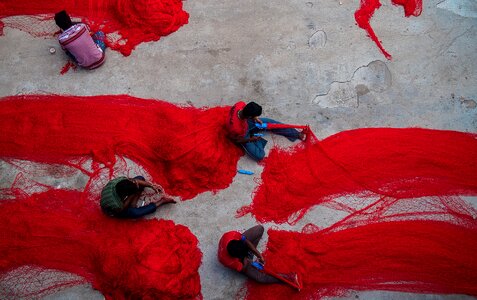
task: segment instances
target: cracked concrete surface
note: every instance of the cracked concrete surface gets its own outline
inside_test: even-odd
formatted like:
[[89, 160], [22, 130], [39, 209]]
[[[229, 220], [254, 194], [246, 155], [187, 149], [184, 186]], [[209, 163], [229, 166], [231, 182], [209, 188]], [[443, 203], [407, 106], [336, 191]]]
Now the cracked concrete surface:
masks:
[[366, 66], [361, 66], [353, 72], [351, 80], [344, 82], [331, 82], [330, 89], [326, 94], [321, 94], [315, 97], [312, 102], [319, 105], [324, 108], [331, 108], [343, 106], [348, 107], [359, 107], [359, 97], [367, 94], [371, 92], [380, 93], [386, 90], [392, 83], [392, 76], [385, 62], [377, 60], [370, 63]]
[[468, 17], [477, 18], [477, 2], [473, 0], [446, 0], [441, 2], [436, 6], [439, 8], [448, 10], [452, 12], [461, 16]]
[[[0, 40], [0, 96], [30, 93], [55, 93], [81, 95], [128, 94], [139, 97], [162, 99], [175, 103], [202, 106], [230, 105], [240, 99], [253, 100], [264, 105], [264, 114], [286, 122], [309, 124], [320, 139], [343, 130], [366, 127], [417, 127], [477, 132], [477, 20], [475, 16], [475, 0], [424, 0], [422, 16], [405, 18], [402, 8], [383, 0], [372, 21], [373, 27], [385, 47], [393, 56], [393, 60], [387, 61], [364, 31], [356, 26], [353, 15], [360, 1], [299, 1], [295, 0], [237, 1], [194, 0], [184, 2], [184, 9], [190, 13], [189, 24], [157, 42], [139, 45], [129, 58], [108, 50], [106, 65], [94, 71], [72, 70], [62, 76], [58, 73], [67, 59], [53, 38], [35, 38], [23, 32], [8, 27]], [[237, 175], [230, 187], [216, 194], [204, 193], [191, 200], [158, 210], [154, 217], [171, 219], [190, 228], [200, 241], [200, 248], [204, 255], [200, 271], [203, 299], [233, 299], [246, 279], [222, 267], [216, 260], [217, 242], [222, 232], [234, 229], [244, 230], [256, 223], [251, 217], [233, 218], [237, 209], [249, 203], [262, 167], [244, 157], [238, 162], [238, 168], [252, 170], [256, 176]], [[465, 295], [425, 295], [376, 291], [364, 292], [350, 292], [346, 299], [471, 299]], [[307, 222], [327, 227], [346, 215], [325, 207], [316, 207], [294, 226], [282, 225], [276, 227], [291, 230], [300, 230]], [[61, 291], [47, 299], [102, 299], [102, 294], [85, 285]], [[32, 179], [73, 188], [82, 188], [85, 181], [79, 176], [71, 176], [61, 182], [47, 174], [31, 174]], [[2, 162], [0, 187], [9, 186], [17, 170]], [[278, 138], [269, 143], [291, 144]], [[48, 49], [56, 46], [57, 53], [50, 56]], [[267, 229], [275, 224], [264, 224]], [[260, 244], [263, 250], [266, 238]]]

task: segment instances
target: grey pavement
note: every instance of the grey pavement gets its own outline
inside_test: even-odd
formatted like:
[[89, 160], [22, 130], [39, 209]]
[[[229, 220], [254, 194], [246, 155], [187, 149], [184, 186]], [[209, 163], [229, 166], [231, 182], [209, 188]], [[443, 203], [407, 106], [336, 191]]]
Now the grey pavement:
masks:
[[[264, 105], [264, 115], [286, 122], [309, 124], [319, 139], [341, 131], [365, 127], [416, 127], [477, 132], [477, 0], [424, 0], [422, 16], [405, 18], [402, 7], [392, 5], [390, 1], [384, 0], [371, 22], [376, 33], [393, 59], [387, 60], [377, 47], [355, 23], [354, 12], [359, 5], [359, 0], [301, 0], [237, 1], [191, 0], [184, 2], [184, 9], [190, 13], [189, 24], [157, 42], [140, 44], [129, 58], [109, 50], [105, 65], [95, 71], [71, 70], [63, 76], [58, 73], [67, 60], [54, 38], [36, 38], [16, 29], [5, 28], [5, 35], [0, 38], [0, 96], [34, 93], [51, 93], [81, 95], [124, 94], [198, 106], [231, 105], [239, 100], [253, 100]], [[234, 229], [243, 230], [257, 223], [250, 215], [239, 219], [233, 218], [237, 209], [251, 202], [251, 194], [256, 184], [251, 176], [237, 175], [230, 187], [215, 194], [204, 193], [191, 200], [158, 209], [154, 217], [171, 219], [190, 228], [199, 240], [203, 261], [200, 271], [203, 299], [233, 299], [246, 280], [239, 275], [222, 267], [216, 259], [217, 242], [223, 232]], [[267, 229], [272, 227], [298, 231], [306, 222], [326, 227], [341, 219], [344, 213], [317, 206], [294, 226], [286, 225], [264, 224]], [[350, 291], [349, 299], [471, 299], [462, 295], [426, 295], [378, 291], [362, 292]], [[102, 299], [102, 295], [87, 285], [62, 290], [46, 299]], [[4, 163], [0, 163], [0, 187], [9, 186], [17, 170]], [[251, 170], [258, 176], [263, 168], [244, 156], [238, 163], [239, 168]], [[64, 180], [61, 185], [80, 189], [85, 181], [81, 174]], [[58, 184], [57, 179], [40, 177], [36, 180]], [[49, 54], [49, 47], [56, 47], [56, 54]], [[276, 143], [289, 144], [286, 140], [277, 139]], [[266, 241], [266, 236], [260, 244], [262, 251]]]

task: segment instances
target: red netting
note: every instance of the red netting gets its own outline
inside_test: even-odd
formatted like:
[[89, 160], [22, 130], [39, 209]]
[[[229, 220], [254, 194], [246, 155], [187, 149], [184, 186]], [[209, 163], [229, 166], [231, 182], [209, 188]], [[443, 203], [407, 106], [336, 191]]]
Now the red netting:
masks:
[[189, 199], [204, 191], [215, 191], [228, 187], [236, 173], [236, 164], [243, 151], [227, 139], [224, 126], [229, 107], [220, 107], [208, 109], [200, 109], [192, 107], [178, 107], [167, 102], [140, 99], [127, 96], [106, 96], [84, 97], [46, 95], [8, 97], [1, 99], [2, 107], [0, 114], [0, 157], [7, 158], [25, 159], [31, 161], [70, 166], [79, 170], [90, 178], [85, 190], [98, 180], [102, 183], [115, 176], [127, 173], [127, 168], [114, 167], [118, 158], [127, 157], [144, 168], [154, 181], [162, 185], [168, 193]]
[[[225, 138], [224, 123], [229, 108], [198, 109], [193, 107], [180, 107], [160, 101], [138, 99], [127, 96], [78, 97], [50, 95], [3, 97], [0, 115], [0, 155], [5, 172], [15, 176], [11, 186], [1, 190], [0, 211], [0, 231], [5, 231], [0, 242], [0, 272], [5, 282], [0, 285], [0, 298], [39, 297], [62, 288], [87, 281], [111, 299], [133, 298], [156, 299], [193, 299], [200, 296], [200, 281], [198, 273], [201, 258], [196, 239], [186, 227], [174, 225], [171, 221], [138, 221], [116, 220], [106, 217], [99, 211], [99, 196], [102, 188], [113, 176], [132, 176], [141, 174], [162, 185], [168, 193], [189, 199], [204, 191], [214, 191], [227, 187], [236, 173], [236, 162], [244, 152]], [[76, 274], [82, 278], [45, 271], [53, 269]], [[70, 190], [79, 186], [85, 186], [82, 191]]]
[[[382, 52], [387, 59], [392, 59], [392, 56], [385, 50], [380, 41], [376, 35], [370, 24], [370, 21], [375, 11], [380, 8], [381, 5], [380, 0], [361, 0], [359, 9], [355, 13], [355, 19], [358, 26], [366, 31], [369, 36], [376, 44]], [[403, 6], [405, 12], [405, 16], [408, 17], [412, 15], [415, 16], [419, 16], [422, 11], [422, 0], [392, 0], [393, 5], [399, 5]]]
[[[466, 195], [477, 195], [477, 135], [468, 133], [413, 128], [405, 129], [376, 128], [353, 130], [339, 133], [320, 141], [313, 137], [302, 144], [297, 145], [292, 151], [274, 148], [264, 162], [265, 167], [262, 176], [262, 184], [257, 188], [252, 205], [240, 209], [239, 216], [251, 212], [261, 222], [273, 221], [279, 223], [296, 223], [313, 205], [324, 204], [342, 210], [353, 212], [363, 207], [371, 197], [386, 197], [397, 199], [413, 198], [427, 196]], [[346, 195], [354, 195], [358, 197], [356, 204], [344, 203], [334, 199]]]
[[144, 42], [157, 41], [162, 37], [176, 31], [183, 25], [188, 23], [188, 13], [182, 10], [182, 0], [104, 0], [90, 1], [58, 0], [26, 1], [4, 0], [0, 3], [0, 36], [4, 25], [22, 30], [36, 36], [52, 36], [58, 29], [53, 20], [54, 14], [63, 8], [73, 17], [79, 18], [89, 25], [93, 31], [101, 30], [107, 34], [107, 44], [111, 49], [120, 51], [123, 55], [128, 56], [137, 45]]
[[299, 272], [303, 281], [303, 289], [299, 293], [285, 286], [277, 285], [269, 286], [248, 282], [247, 299], [320, 299], [324, 297], [343, 296], [351, 290], [389, 290], [421, 293], [464, 294], [477, 296], [477, 261], [474, 256], [477, 245], [477, 226], [475, 211], [471, 215], [467, 215], [459, 225], [449, 222], [426, 220], [413, 220], [370, 223], [357, 227], [349, 226], [340, 222], [331, 228], [319, 231], [312, 226], [304, 228], [304, 233], [269, 230], [269, 239], [265, 256], [268, 268], [278, 272]]
[[[185, 226], [175, 225], [172, 221], [156, 220], [144, 220], [132, 221], [109, 218], [102, 214], [96, 202], [85, 198], [82, 192], [50, 189], [46, 191], [29, 196], [18, 193], [16, 199], [0, 199], [0, 229], [2, 233], [0, 248], [2, 255], [0, 259], [0, 271], [8, 282], [0, 287], [0, 296], [5, 299], [34, 296], [50, 292], [66, 286], [86, 281], [90, 282], [109, 299], [176, 299], [180, 298], [189, 299], [200, 298], [200, 278], [198, 272], [202, 255], [197, 246], [197, 239]], [[27, 280], [42, 272], [30, 267], [13, 270], [22, 266], [37, 266], [43, 268], [59, 270], [76, 274], [85, 279], [47, 275], [47, 282], [41, 282], [40, 289], [36, 291], [34, 280], [31, 285]], [[13, 186], [11, 191], [29, 190], [24, 186]]]

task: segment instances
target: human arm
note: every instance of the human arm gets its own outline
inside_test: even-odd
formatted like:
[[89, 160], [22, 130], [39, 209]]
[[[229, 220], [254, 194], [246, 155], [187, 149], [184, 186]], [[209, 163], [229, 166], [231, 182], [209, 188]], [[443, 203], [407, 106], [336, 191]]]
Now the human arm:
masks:
[[150, 182], [135, 178], [134, 179], [130, 179], [132, 182], [136, 184], [137, 188], [143, 187], [147, 187], [151, 188], [157, 193], [164, 193], [164, 189], [160, 185], [151, 183]]
[[135, 200], [137, 200], [138, 197], [135, 195], [130, 195], [126, 197], [122, 203], [122, 207], [116, 210], [117, 213], [122, 212], [132, 205]]
[[255, 136], [251, 137], [238, 137], [232, 138], [233, 141], [237, 143], [242, 144], [256, 141], [260, 139], [260, 137], [258, 136]]
[[[264, 259], [262, 255], [251, 242], [247, 239], [244, 240], [244, 241], [249, 249], [251, 250], [254, 255], [258, 258], [261, 263], [265, 263]], [[245, 263], [245, 260], [244, 261]]]

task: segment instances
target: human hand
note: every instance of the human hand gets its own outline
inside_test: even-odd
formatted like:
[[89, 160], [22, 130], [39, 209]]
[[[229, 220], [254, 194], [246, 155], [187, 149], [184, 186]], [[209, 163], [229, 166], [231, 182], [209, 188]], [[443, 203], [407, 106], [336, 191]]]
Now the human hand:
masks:
[[265, 264], [265, 261], [262, 255], [260, 253], [260, 256], [258, 258], [259, 262], [263, 264]]
[[157, 193], [164, 193], [164, 189], [162, 188], [163, 187], [157, 184], [151, 184], [151, 188]]

